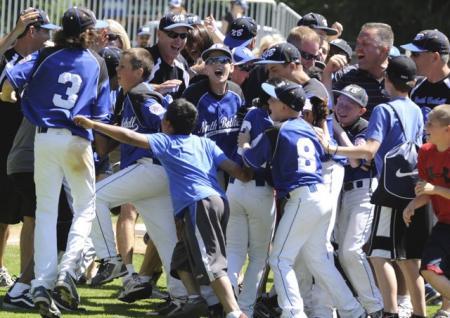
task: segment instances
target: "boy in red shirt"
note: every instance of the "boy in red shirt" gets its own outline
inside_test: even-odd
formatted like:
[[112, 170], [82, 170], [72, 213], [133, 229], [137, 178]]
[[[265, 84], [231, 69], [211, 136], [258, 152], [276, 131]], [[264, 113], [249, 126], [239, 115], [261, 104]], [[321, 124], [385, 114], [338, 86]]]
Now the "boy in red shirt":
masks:
[[450, 297], [450, 105], [441, 105], [434, 108], [429, 114], [426, 130], [428, 142], [422, 146], [419, 152], [418, 163], [419, 176], [421, 180], [417, 184], [415, 190], [416, 194], [416, 198], [410, 202], [403, 212], [403, 217], [406, 224], [409, 225], [416, 209], [431, 201], [433, 208], [439, 222], [434, 227], [424, 250], [422, 258], [421, 273], [426, 280], [448, 300]]

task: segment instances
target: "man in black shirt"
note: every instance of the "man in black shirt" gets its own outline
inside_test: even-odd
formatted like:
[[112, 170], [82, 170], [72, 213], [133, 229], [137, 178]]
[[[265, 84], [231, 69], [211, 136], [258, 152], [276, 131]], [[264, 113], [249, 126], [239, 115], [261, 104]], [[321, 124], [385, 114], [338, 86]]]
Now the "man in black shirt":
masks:
[[389, 25], [382, 23], [367, 23], [362, 26], [360, 33], [357, 38], [355, 51], [358, 61], [358, 65], [352, 68], [348, 68], [343, 75], [335, 72], [343, 68], [347, 63], [346, 58], [342, 55], [336, 55], [331, 58], [324, 70], [322, 77], [323, 82], [330, 90], [332, 73], [336, 74], [335, 81], [332, 85], [333, 90], [341, 90], [346, 86], [350, 84], [356, 84], [365, 89], [368, 95], [369, 99], [367, 107], [367, 111], [362, 117], [368, 119], [373, 108], [379, 104], [388, 101], [387, 97], [383, 95], [382, 91], [384, 88], [384, 72], [387, 66], [389, 51], [393, 45], [394, 37], [392, 29]]
[[185, 15], [169, 13], [160, 19], [159, 30], [157, 31], [158, 41], [154, 46], [146, 49], [150, 52], [155, 63], [149, 81], [153, 86], [155, 90], [162, 94], [170, 94], [174, 99], [180, 97], [183, 92], [189, 84], [189, 80], [188, 65], [186, 61], [180, 53], [183, 49], [186, 43], [189, 29], [192, 29]]
[[436, 106], [450, 103], [450, 69], [448, 66], [450, 47], [448, 38], [441, 32], [437, 30], [424, 30], [417, 34], [411, 43], [402, 46], [403, 49], [411, 51], [411, 57], [416, 65], [418, 74], [425, 77], [415, 85], [417, 86], [411, 91], [411, 100], [415, 102], [421, 109], [424, 116], [424, 122], [426, 122], [428, 113]]

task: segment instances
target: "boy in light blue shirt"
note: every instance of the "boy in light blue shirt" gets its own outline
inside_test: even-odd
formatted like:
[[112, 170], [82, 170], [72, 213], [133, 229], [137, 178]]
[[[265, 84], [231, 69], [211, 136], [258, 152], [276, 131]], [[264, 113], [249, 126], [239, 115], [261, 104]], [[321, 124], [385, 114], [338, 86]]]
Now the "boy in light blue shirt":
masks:
[[247, 181], [252, 177], [249, 172], [227, 158], [221, 149], [210, 139], [191, 135], [197, 119], [196, 107], [182, 98], [169, 105], [162, 122], [162, 132], [149, 135], [142, 134], [123, 128], [92, 121], [82, 116], [75, 117], [75, 123], [87, 129], [94, 129], [121, 142], [151, 150], [164, 167], [168, 176], [175, 217], [182, 226], [180, 240], [176, 246], [172, 257], [171, 274], [182, 280], [190, 296], [185, 305], [185, 312], [192, 315], [201, 302], [199, 285], [210, 284], [223, 306], [228, 318], [243, 318], [247, 316], [241, 312], [235, 298], [226, 270], [227, 266], [225, 252], [225, 235], [229, 212], [227, 200], [217, 181], [217, 172], [218, 168], [243, 181]]

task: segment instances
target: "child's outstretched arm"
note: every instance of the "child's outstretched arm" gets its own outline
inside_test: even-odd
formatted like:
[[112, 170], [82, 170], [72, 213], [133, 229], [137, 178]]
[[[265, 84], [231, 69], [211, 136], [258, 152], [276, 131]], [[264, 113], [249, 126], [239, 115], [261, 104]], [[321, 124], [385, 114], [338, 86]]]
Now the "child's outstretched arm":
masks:
[[146, 135], [135, 132], [126, 128], [111, 125], [93, 121], [83, 116], [78, 115], [73, 118], [75, 124], [82, 127], [86, 129], [93, 129], [102, 133], [122, 143], [129, 144], [138, 147], [146, 149], [150, 148], [149, 142]]
[[416, 186], [415, 188], [415, 192], [417, 196], [422, 195], [438, 195], [445, 198], [450, 200], [450, 188], [446, 188], [441, 186], [434, 185], [431, 183], [424, 181], [419, 181]]
[[220, 164], [220, 168], [226, 172], [230, 175], [244, 182], [246, 182], [250, 181], [253, 175], [253, 171], [249, 168], [245, 167], [243, 168], [230, 159], [226, 159]]

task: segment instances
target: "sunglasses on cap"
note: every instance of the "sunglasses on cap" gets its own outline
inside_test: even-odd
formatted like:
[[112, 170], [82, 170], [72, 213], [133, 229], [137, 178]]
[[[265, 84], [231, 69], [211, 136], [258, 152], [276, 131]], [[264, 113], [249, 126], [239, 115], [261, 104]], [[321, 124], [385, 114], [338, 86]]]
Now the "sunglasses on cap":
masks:
[[231, 63], [231, 59], [229, 57], [225, 56], [217, 56], [215, 57], [210, 57], [205, 61], [206, 65], [220, 64], [224, 65], [225, 64]]
[[182, 40], [186, 39], [188, 35], [188, 33], [179, 33], [169, 30], [168, 31], [164, 31], [164, 32], [169, 38], [174, 39], [178, 38], [178, 37]]
[[300, 54], [303, 59], [309, 60], [313, 60], [318, 59], [319, 55], [318, 54], [316, 55], [303, 51], [300, 51]]

